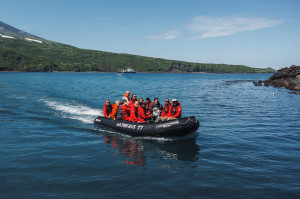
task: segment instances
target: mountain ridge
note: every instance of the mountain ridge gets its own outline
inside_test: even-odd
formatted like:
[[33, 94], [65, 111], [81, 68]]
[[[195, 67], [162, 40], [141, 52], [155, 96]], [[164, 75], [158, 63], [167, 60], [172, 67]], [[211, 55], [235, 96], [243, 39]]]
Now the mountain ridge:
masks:
[[10, 33], [17, 34], [21, 35], [25, 37], [26, 36], [35, 38], [39, 39], [43, 39], [43, 38], [36, 36], [19, 29], [12, 26], [1, 21], [0, 22], [0, 33], [6, 35], [4, 34]]
[[[234, 65], [190, 62], [174, 60], [170, 60], [159, 58], [155, 58], [144, 56], [134, 55], [123, 53], [115, 53], [95, 50], [81, 49], [70, 45], [58, 43], [40, 38], [20, 30], [2, 22], [1, 21], [0, 27], [3, 27], [0, 33], [4, 33], [0, 39], [0, 71], [26, 71], [30, 72], [67, 71], [86, 72], [90, 71], [107, 72], [117, 72], [125, 68], [129, 67], [139, 72], [201, 72], [224, 73], [272, 73], [276, 70], [269, 68], [263, 69], [253, 68], [241, 65]], [[4, 27], [8, 27], [11, 31], [10, 33], [6, 28], [6, 31]], [[26, 36], [30, 36], [32, 38], [27, 38]]]

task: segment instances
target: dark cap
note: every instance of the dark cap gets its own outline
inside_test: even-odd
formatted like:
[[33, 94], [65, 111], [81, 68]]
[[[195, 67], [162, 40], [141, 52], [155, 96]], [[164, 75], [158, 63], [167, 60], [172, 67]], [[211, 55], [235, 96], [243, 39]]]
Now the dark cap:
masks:
[[147, 96], [146, 100], [150, 100], [149, 96], [148, 98]]

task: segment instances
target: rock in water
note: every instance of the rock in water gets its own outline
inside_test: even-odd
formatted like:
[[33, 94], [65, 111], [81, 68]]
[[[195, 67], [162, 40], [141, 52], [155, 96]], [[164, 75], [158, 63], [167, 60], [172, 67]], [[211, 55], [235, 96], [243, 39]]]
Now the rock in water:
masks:
[[265, 86], [271, 85], [275, 87], [284, 87], [288, 89], [299, 91], [300, 91], [300, 66], [291, 65], [293, 66], [285, 68], [279, 70], [267, 80], [263, 82]]

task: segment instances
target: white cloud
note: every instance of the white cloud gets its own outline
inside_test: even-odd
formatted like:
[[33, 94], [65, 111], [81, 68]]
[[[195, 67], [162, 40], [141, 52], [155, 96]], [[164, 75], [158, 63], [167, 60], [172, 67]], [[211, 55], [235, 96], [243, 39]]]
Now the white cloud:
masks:
[[177, 30], [171, 30], [169, 31], [168, 31], [164, 33], [158, 35], [154, 35], [149, 37], [150, 39], [165, 40], [169, 40], [178, 38], [180, 36], [180, 32]]
[[185, 26], [180, 29], [174, 29], [158, 35], [150, 36], [149, 39], [157, 39], [166, 40], [175, 39], [182, 35], [191, 39], [199, 39], [215, 37], [226, 36], [242, 32], [256, 30], [279, 25], [279, 24], [283, 23], [283, 20], [272, 20], [264, 18], [250, 18], [229, 16], [223, 17], [199, 16], [201, 17], [195, 17], [192, 22]]
[[193, 22], [187, 25], [187, 29], [192, 31], [193, 34], [192, 39], [198, 39], [205, 38], [222, 36], [226, 36], [241, 32], [255, 30], [275, 26], [284, 22], [281, 20], [271, 20], [263, 18], [254, 18], [232, 17], [216, 17], [203, 16], [199, 17], [196, 17]]

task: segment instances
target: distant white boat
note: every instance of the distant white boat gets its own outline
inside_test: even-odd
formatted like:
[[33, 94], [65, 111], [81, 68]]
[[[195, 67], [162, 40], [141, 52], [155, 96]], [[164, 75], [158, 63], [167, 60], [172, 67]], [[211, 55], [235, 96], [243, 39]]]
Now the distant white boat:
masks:
[[132, 70], [134, 69], [128, 68], [125, 70], [121, 70], [121, 73], [136, 73], [136, 71]]

